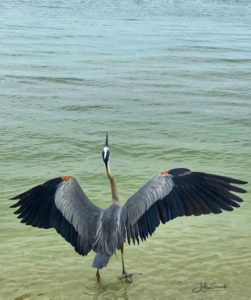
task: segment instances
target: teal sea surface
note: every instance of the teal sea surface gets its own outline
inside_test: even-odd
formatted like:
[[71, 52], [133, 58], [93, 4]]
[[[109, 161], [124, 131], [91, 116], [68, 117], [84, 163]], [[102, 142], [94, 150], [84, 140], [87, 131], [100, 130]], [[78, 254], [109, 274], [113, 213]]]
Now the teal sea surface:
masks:
[[[0, 300], [46, 299], [251, 299], [251, 184], [245, 185], [248, 193], [243, 195], [244, 201], [238, 209], [218, 215], [179, 218], [160, 226], [150, 238], [139, 246], [125, 246], [125, 262], [128, 272], [137, 272], [131, 285], [117, 278], [121, 273], [120, 252], [113, 256], [107, 268], [101, 270], [102, 286], [98, 286], [95, 279], [96, 270], [91, 267], [94, 256], [93, 251], [85, 258], [75, 253], [74, 248], [52, 229], [42, 230], [21, 224], [9, 207], [13, 202], [7, 199], [49, 179], [64, 175], [74, 175], [92, 202], [103, 208], [111, 204], [110, 188], [101, 156], [106, 131], [110, 138], [110, 165], [115, 177], [122, 204], [153, 176], [167, 169], [182, 167], [251, 181], [251, 2], [243, 0], [120, 0], [53, 0], [0, 0], [0, 246]], [[196, 293], [191, 291], [201, 284], [227, 286]]]

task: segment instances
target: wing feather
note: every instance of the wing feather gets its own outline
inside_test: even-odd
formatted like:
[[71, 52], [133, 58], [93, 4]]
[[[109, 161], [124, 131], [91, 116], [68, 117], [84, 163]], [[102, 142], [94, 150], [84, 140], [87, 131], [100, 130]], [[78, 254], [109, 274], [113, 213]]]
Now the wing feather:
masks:
[[185, 216], [207, 214], [211, 213], [218, 214], [224, 210], [231, 211], [235, 207], [239, 207], [238, 203], [244, 200], [231, 192], [245, 193], [245, 190], [232, 184], [245, 184], [246, 182], [241, 180], [223, 176], [198, 172], [194, 172], [184, 169], [175, 169], [164, 172], [156, 176], [146, 184], [126, 202], [122, 209], [127, 215], [126, 227], [127, 231], [127, 238], [129, 245], [132, 238], [133, 243], [140, 238], [143, 241], [156, 230], [160, 223], [165, 223], [179, 216]]
[[48, 181], [12, 198], [18, 201], [10, 207], [14, 208], [18, 208], [14, 213], [21, 219], [21, 223], [45, 229], [51, 228], [55, 228], [58, 233], [67, 241], [74, 246], [76, 252], [82, 255], [87, 255], [92, 248], [93, 242], [96, 232], [97, 221], [102, 210], [93, 204], [84, 193], [75, 178], [69, 177], [60, 177]]

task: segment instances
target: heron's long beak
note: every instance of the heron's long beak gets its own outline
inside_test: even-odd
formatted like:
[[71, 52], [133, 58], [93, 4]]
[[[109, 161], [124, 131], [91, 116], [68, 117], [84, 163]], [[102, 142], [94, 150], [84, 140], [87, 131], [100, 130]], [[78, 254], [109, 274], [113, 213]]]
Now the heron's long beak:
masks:
[[105, 146], [106, 147], [108, 147], [108, 133], [106, 133]]

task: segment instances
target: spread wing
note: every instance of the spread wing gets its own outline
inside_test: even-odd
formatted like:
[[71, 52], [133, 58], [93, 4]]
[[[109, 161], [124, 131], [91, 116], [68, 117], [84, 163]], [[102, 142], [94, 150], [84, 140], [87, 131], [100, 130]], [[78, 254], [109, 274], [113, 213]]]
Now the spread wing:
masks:
[[76, 179], [70, 176], [66, 176], [53, 179], [48, 181], [12, 198], [19, 201], [10, 207], [20, 207], [14, 212], [21, 219], [21, 223], [41, 228], [55, 228], [58, 233], [75, 248], [76, 252], [82, 255], [87, 255], [92, 248], [94, 236], [95, 237], [97, 221], [102, 210], [94, 205], [83, 192]]
[[123, 207], [123, 213], [127, 215], [126, 227], [128, 244], [132, 238], [134, 245], [136, 240], [139, 244], [139, 237], [144, 240], [155, 231], [161, 221], [163, 224], [179, 216], [185, 216], [206, 214], [213, 213], [218, 214], [225, 210], [231, 211], [235, 207], [239, 207], [238, 203], [243, 201], [241, 198], [231, 192], [245, 193], [247, 191], [231, 184], [244, 184], [248, 182], [227, 177], [197, 172], [191, 172], [190, 170], [182, 168], [183, 169], [174, 169], [163, 172], [155, 177], [147, 183], [128, 200]]

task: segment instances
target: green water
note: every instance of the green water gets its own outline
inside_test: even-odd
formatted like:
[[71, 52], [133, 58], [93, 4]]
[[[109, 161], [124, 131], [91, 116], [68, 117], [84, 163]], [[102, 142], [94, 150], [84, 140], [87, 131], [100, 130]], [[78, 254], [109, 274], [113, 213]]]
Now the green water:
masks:
[[[94, 252], [83, 258], [53, 230], [31, 228], [20, 223], [12, 213], [9, 198], [49, 179], [63, 175], [75, 176], [91, 200], [101, 207], [109, 207], [111, 200], [110, 189], [101, 155], [106, 130], [110, 134], [111, 168], [115, 176], [122, 204], [148, 180], [161, 171], [176, 167], [182, 167], [239, 178], [251, 182], [251, 84], [251, 18], [251, 6], [249, 1], [118, 1], [41, 1], [1, 0], [0, 5], [0, 168], [0, 299], [205, 299], [251, 299], [251, 203], [250, 193], [244, 195], [245, 201], [239, 209], [219, 215], [178, 218], [158, 228], [153, 237], [139, 247], [125, 246], [125, 260], [128, 271], [143, 273], [135, 276], [132, 285], [116, 279], [121, 272], [120, 255], [114, 256], [106, 269], [101, 272], [103, 287], [98, 287], [95, 278], [95, 269], [91, 268]], [[216, 289], [196, 294], [191, 291], [201, 283], [227, 284], [227, 289]]]

